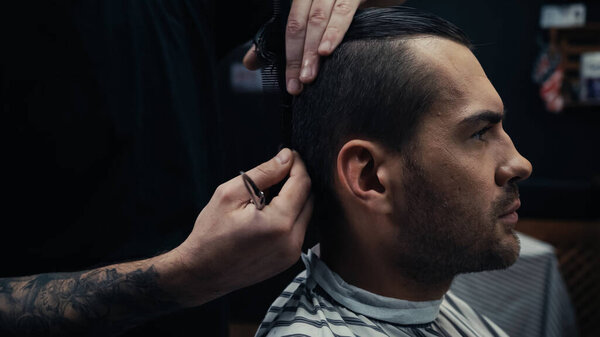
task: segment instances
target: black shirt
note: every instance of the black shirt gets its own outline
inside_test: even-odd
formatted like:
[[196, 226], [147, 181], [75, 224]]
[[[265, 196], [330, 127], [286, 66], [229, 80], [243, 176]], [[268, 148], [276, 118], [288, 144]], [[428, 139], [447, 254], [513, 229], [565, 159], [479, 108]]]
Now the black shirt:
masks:
[[[156, 255], [181, 243], [192, 229], [195, 219], [219, 182], [215, 179], [219, 163], [213, 159], [219, 151], [215, 73], [217, 59], [231, 46], [251, 37], [256, 27], [252, 22], [238, 40], [216, 41], [219, 29], [235, 15], [225, 13], [219, 21], [219, 6], [204, 0], [103, 1], [48, 1], [5, 3], [1, 5], [1, 82], [0, 97], [2, 113], [2, 233], [0, 237], [0, 277], [16, 276], [50, 272], [83, 270], [107, 264]], [[170, 323], [153, 323], [130, 332], [141, 334], [167, 332], [171, 335], [217, 335], [225, 333], [226, 305], [217, 301], [207, 307], [181, 312], [166, 318]]]

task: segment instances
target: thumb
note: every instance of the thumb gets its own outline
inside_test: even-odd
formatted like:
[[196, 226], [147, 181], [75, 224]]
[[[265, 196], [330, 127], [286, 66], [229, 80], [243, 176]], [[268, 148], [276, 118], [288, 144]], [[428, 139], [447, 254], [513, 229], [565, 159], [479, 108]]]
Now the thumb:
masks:
[[282, 181], [289, 173], [291, 169], [293, 161], [293, 155], [291, 150], [287, 148], [283, 148], [274, 158], [264, 163], [263, 163], [247, 172], [246, 173], [254, 182], [260, 190], [264, 190]]

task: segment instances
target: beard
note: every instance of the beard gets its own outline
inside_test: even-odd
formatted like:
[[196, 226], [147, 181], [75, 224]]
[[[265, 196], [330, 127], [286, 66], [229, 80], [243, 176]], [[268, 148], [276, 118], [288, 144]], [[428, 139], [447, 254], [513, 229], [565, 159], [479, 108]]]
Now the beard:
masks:
[[483, 211], [477, 195], [452, 194], [447, 196], [432, 180], [428, 179], [422, 166], [410, 157], [404, 164], [406, 176], [404, 183], [405, 198], [401, 218], [396, 219], [400, 229], [399, 241], [400, 253], [397, 261], [400, 268], [409, 277], [419, 282], [432, 284], [452, 279], [456, 274], [506, 268], [516, 261], [520, 249], [518, 237], [513, 230], [499, 223], [499, 217], [518, 197], [518, 186], [512, 182], [507, 185], [504, 194], [492, 203], [489, 209]]

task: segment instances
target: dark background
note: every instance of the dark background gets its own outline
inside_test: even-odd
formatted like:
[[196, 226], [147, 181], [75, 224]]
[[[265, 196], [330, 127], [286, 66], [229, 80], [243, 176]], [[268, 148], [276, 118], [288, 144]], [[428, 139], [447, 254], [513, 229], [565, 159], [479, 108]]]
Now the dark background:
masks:
[[[159, 174], [140, 177], [134, 168], [123, 179], [123, 185], [132, 183], [145, 201], [183, 210], [163, 217], [166, 221], [151, 225], [159, 217], [152, 206], [141, 212], [121, 202], [120, 198], [138, 202], [138, 195], [122, 195], [118, 182], [108, 194], [110, 201], [95, 204], [113, 206], [115, 213], [126, 213], [123, 226], [111, 224], [112, 214], [105, 214], [105, 209], [84, 209], [85, 193], [95, 189], [87, 185], [112, 167], [98, 167], [97, 162], [110, 163], [108, 156], [121, 146], [119, 130], [111, 130], [111, 117], [131, 127], [127, 107], [117, 102], [130, 102], [134, 95], [127, 91], [131, 67], [126, 62], [139, 66], [138, 59], [150, 62], [142, 69], [162, 82], [165, 69], [160, 51], [182, 52], [171, 45], [156, 50], [155, 43], [165, 41], [177, 44], [171, 39], [133, 39], [149, 49], [131, 47], [118, 31], [103, 31], [107, 27], [128, 28], [132, 17], [122, 17], [116, 25], [102, 26], [105, 13], [121, 13], [120, 7], [104, 8], [110, 4], [139, 6], [153, 14], [165, 12], [143, 2], [49, 1], [15, 3], [24, 17], [14, 17], [9, 10], [0, 10], [2, 31], [1, 52], [3, 77], [16, 74], [24, 79], [7, 92], [23, 96], [23, 100], [2, 98], [2, 112], [31, 111], [44, 129], [29, 139], [20, 127], [37, 121], [24, 114], [3, 114], [2, 131], [4, 168], [11, 174], [2, 174], [2, 193], [10, 200], [24, 203], [15, 209], [10, 202], [3, 207], [2, 276], [76, 270], [107, 262], [145, 257], [173, 247], [182, 241], [190, 230], [198, 211], [208, 200], [212, 191], [197, 191], [197, 195], [183, 193], [177, 186]], [[574, 110], [556, 114], [546, 112], [531, 77], [534, 62], [540, 51], [538, 40], [544, 36], [538, 25], [541, 1], [408, 1], [405, 5], [429, 10], [453, 22], [465, 30], [475, 44], [475, 53], [505, 103], [508, 113], [505, 126], [520, 152], [532, 162], [534, 170], [530, 179], [521, 184], [522, 206], [520, 216], [527, 218], [574, 219], [600, 219], [599, 179], [600, 109]], [[191, 177], [206, 180], [207, 186], [213, 187], [270, 158], [277, 152], [281, 139], [280, 116], [269, 108], [273, 103], [258, 92], [242, 92], [232, 89], [229, 72], [233, 63], [240, 62], [246, 48], [241, 47], [227, 53], [232, 47], [247, 42], [268, 15], [268, 1], [253, 0], [237, 2], [215, 1], [219, 16], [204, 15], [214, 20], [216, 56], [221, 58], [218, 69], [218, 113], [196, 121], [198, 112], [192, 105], [196, 96], [212, 96], [213, 85], [198, 91], [188, 69], [177, 67], [185, 81], [174, 81], [171, 92], [145, 92], [149, 101], [155, 98], [169, 108], [171, 94], [188, 114], [183, 121], [191, 139], [166, 147], [164, 141], [179, 142], [179, 125], [168, 128], [159, 118], [144, 138], [150, 145], [132, 153], [146, 154], [159, 162], [183, 160], [169, 149], [181, 149], [204, 132], [219, 146], [189, 150], [211, 160], [199, 162]], [[234, 293], [203, 308], [173, 315], [173, 326], [178, 324], [177, 316], [182, 316], [181, 335], [207, 330], [205, 326], [196, 326], [196, 318], [214, 319], [215, 325], [226, 326], [225, 320], [259, 323], [270, 304], [303, 266], [298, 263], [281, 275]], [[133, 9], [129, 14], [153, 34], [153, 23], [165, 23]], [[149, 110], [162, 117], [163, 106], [140, 106], [132, 103], [144, 118]], [[80, 216], [79, 212], [88, 214], [95, 226], [83, 227], [72, 219]], [[599, 21], [598, 1], [588, 5], [588, 19]], [[176, 3], [204, 4], [211, 1], [182, 1], [164, 2], [174, 6], [165, 8], [177, 15]], [[63, 5], [68, 8], [81, 6], [90, 9], [79, 15], [59, 10]], [[189, 167], [162, 167], [176, 178]], [[40, 75], [47, 91], [35, 92], [32, 85]], [[160, 193], [147, 193], [153, 182], [164, 184], [168, 189], [156, 187]], [[51, 216], [56, 222], [30, 223], [37, 217]], [[44, 164], [65, 163], [54, 171], [44, 171]], [[81, 129], [57, 123], [74, 118]], [[193, 32], [192, 28], [173, 25], [175, 32]], [[67, 202], [57, 206], [53, 199], [62, 194]], [[115, 67], [104, 69], [98, 66], [107, 60]], [[115, 103], [116, 109], [105, 109], [99, 105]], [[54, 146], [72, 151], [53, 153]], [[34, 243], [29, 237], [33, 230], [38, 234]], [[71, 224], [59, 231], [60, 222]], [[116, 46], [107, 36], [124, 44]], [[307, 237], [306, 249], [314, 242]], [[203, 61], [192, 63], [202, 69]], [[102, 81], [93, 81], [98, 72]], [[67, 190], [63, 181], [72, 181]], [[53, 144], [55, 138], [66, 143]], [[181, 208], [179, 202], [192, 203]], [[180, 58], [171, 63], [178, 67]], [[172, 116], [163, 121], [173, 123]], [[179, 225], [175, 229], [173, 216]]]
[[[539, 27], [540, 6], [551, 2], [537, 0], [529, 1], [476, 1], [408, 0], [405, 5], [427, 10], [446, 18], [464, 30], [475, 45], [474, 52], [505, 103], [507, 118], [504, 124], [516, 147], [533, 164], [533, 172], [530, 178], [520, 184], [522, 206], [519, 212], [521, 218], [577, 220], [600, 220], [600, 107], [577, 110], [571, 109], [558, 114], [547, 112], [539, 95], [539, 86], [532, 81], [533, 66], [541, 50], [539, 42], [548, 38]], [[257, 94], [233, 92], [229, 84], [229, 64], [239, 62], [245, 50], [240, 48], [229, 55], [221, 64], [220, 71], [222, 82], [222, 121], [229, 127], [223, 129], [224, 149], [227, 159], [224, 163], [224, 174], [232, 176], [241, 168], [249, 168], [272, 155], [279, 144], [279, 118], [263, 108], [267, 102]], [[293, 277], [304, 268], [299, 262], [280, 276], [229, 295], [232, 321], [259, 322], [270, 304]], [[600, 21], [599, 2], [587, 3], [587, 21]], [[305, 248], [309, 248], [312, 243], [310, 237]]]

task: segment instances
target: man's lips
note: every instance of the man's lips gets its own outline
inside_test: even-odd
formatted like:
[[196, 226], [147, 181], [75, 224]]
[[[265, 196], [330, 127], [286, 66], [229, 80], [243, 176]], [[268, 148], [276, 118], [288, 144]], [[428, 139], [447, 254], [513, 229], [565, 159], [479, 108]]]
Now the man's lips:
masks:
[[520, 208], [521, 204], [521, 203], [519, 199], [518, 199], [513, 202], [499, 218], [504, 221], [507, 222], [516, 224], [518, 220], [518, 214], [515, 212]]

